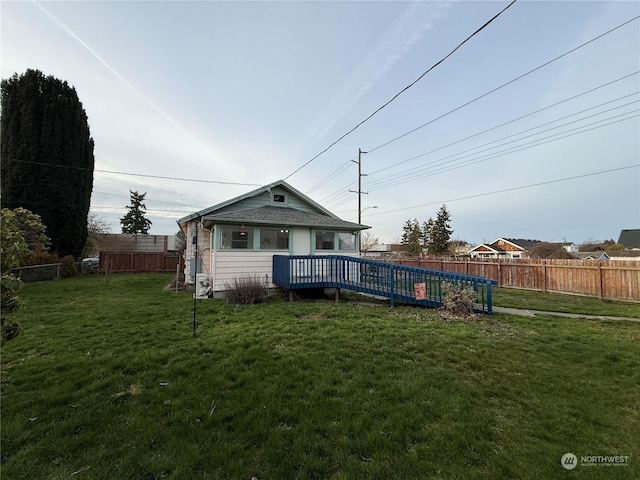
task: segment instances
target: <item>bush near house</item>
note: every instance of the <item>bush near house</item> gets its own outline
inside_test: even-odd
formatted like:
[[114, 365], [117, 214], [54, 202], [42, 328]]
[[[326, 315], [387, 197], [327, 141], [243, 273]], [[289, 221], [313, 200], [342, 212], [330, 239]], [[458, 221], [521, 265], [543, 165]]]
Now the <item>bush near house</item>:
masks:
[[255, 304], [265, 302], [269, 296], [268, 282], [259, 277], [257, 274], [246, 274], [241, 276], [235, 277], [233, 281], [224, 283], [225, 289], [223, 293], [228, 303], [233, 304]]

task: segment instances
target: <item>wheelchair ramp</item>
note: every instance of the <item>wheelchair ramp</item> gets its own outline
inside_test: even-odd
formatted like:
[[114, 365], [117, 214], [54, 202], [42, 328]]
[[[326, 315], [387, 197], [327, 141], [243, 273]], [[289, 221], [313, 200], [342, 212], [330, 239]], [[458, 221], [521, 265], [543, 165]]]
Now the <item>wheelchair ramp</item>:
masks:
[[315, 288], [339, 288], [388, 298], [392, 307], [397, 302], [421, 305], [426, 307], [435, 308], [442, 306], [444, 300], [442, 287], [444, 282], [454, 283], [462, 287], [471, 286], [477, 294], [474, 310], [488, 314], [492, 313], [491, 285], [497, 285], [496, 281], [479, 277], [432, 270], [355, 257], [335, 255], [273, 255], [273, 283], [287, 290]]

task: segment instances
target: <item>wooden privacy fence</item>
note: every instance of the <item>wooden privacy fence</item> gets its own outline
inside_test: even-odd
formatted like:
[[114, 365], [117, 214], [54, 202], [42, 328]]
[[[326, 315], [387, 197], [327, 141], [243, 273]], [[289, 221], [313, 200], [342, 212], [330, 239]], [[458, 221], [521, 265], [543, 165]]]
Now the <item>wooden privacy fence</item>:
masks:
[[411, 260], [398, 260], [394, 263], [482, 277], [498, 281], [499, 286], [591, 296], [606, 299], [640, 302], [640, 262], [628, 261], [578, 260], [550, 259], [516, 259], [512, 260], [428, 258]]
[[128, 272], [132, 273], [141, 272], [175, 272], [179, 264], [183, 269], [184, 263], [181, 253], [145, 252], [100, 252], [99, 259], [99, 270], [102, 272], [106, 271], [113, 272]]

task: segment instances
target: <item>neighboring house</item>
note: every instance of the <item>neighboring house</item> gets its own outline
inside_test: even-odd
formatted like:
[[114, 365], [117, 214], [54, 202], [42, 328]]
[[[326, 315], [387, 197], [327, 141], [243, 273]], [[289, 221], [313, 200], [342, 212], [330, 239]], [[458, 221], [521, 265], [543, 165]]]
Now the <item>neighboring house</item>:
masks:
[[576, 259], [583, 260], [598, 260], [601, 255], [604, 251], [597, 251], [593, 252], [576, 252], [572, 254]]
[[575, 245], [573, 242], [564, 242], [558, 244], [567, 252], [573, 254], [579, 251], [579, 246]]
[[[370, 227], [341, 219], [285, 182], [281, 180], [179, 219], [178, 223], [187, 238], [187, 246], [185, 254], [185, 282], [194, 285], [197, 276], [207, 281], [218, 294], [226, 289], [225, 285], [246, 274], [254, 274], [265, 280], [271, 288], [277, 287], [272, 281], [272, 256], [277, 255], [346, 255], [355, 256], [359, 255], [358, 233]], [[197, 261], [193, 258], [197, 238]]]
[[526, 251], [542, 241], [538, 240], [505, 238], [499, 238], [488, 244], [481, 244], [468, 251], [469, 255], [473, 258], [489, 258], [512, 259], [527, 258]]
[[628, 229], [626, 230], [621, 230], [621, 232], [617, 243], [624, 245], [625, 248], [631, 250], [640, 249], [640, 229]]
[[640, 261], [640, 250], [614, 250], [610, 251], [606, 251], [602, 252], [598, 258], [600, 260], [625, 261]]

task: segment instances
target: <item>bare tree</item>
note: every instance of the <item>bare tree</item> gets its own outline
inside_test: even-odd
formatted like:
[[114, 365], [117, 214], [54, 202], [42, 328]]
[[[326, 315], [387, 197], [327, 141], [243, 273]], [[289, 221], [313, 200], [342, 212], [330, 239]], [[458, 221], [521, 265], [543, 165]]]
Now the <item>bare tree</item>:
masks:
[[369, 231], [361, 232], [360, 243], [360, 249], [362, 252], [366, 252], [376, 245], [378, 245], [380, 242], [379, 238]]
[[544, 242], [540, 242], [528, 250], [530, 258], [539, 259], [543, 259], [547, 258], [552, 259], [570, 259], [574, 257], [564, 249], [560, 244], [554, 243]]
[[104, 250], [107, 242], [112, 225], [107, 221], [90, 212], [88, 215], [87, 223], [88, 235], [83, 252], [83, 256], [86, 256], [99, 253], [100, 250]]

